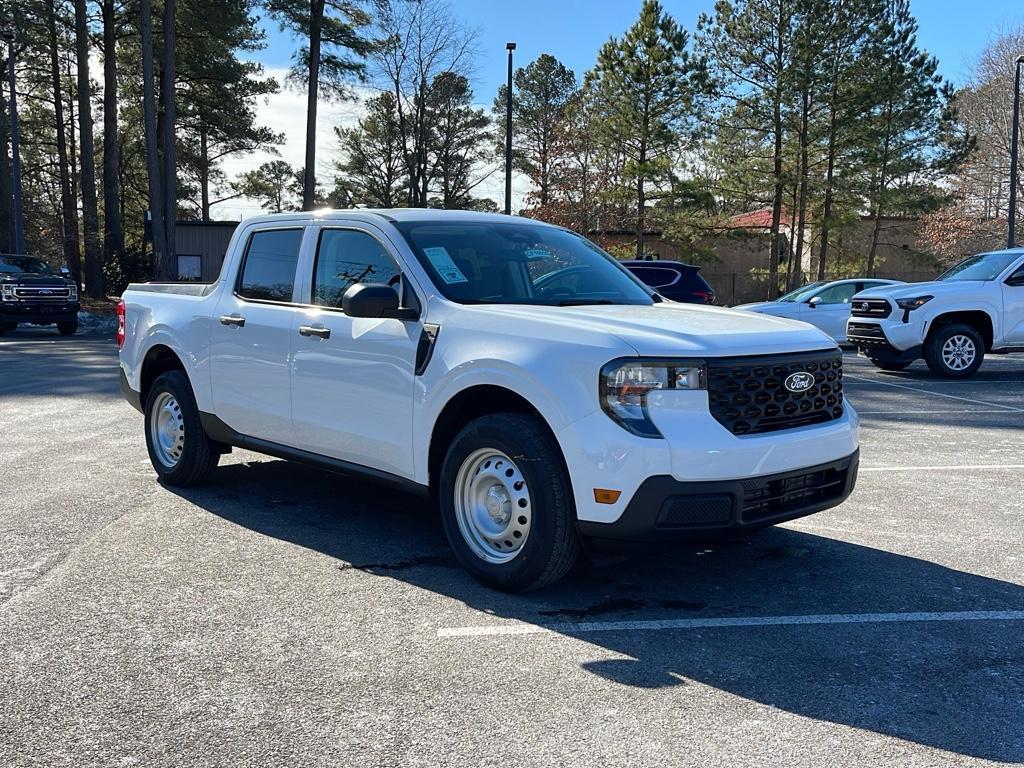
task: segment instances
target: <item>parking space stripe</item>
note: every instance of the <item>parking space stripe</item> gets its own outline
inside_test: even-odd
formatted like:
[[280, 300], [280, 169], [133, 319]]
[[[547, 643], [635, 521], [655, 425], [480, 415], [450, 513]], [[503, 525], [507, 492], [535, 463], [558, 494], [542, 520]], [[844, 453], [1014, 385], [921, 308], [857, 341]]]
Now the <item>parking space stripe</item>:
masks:
[[941, 397], [974, 404], [986, 406], [1016, 412], [1024, 412], [1024, 408], [1021, 408], [985, 401], [928, 390], [923, 389], [906, 385], [880, 381], [866, 377], [857, 376], [852, 374], [844, 374], [844, 379], [854, 379], [868, 383], [897, 388], [937, 397]]
[[875, 467], [860, 467], [858, 472], [892, 472], [915, 471], [936, 471], [959, 470], [1013, 470], [1024, 469], [1024, 464], [998, 464], [996, 465], [941, 465], [919, 466]]
[[929, 612], [837, 614], [689, 619], [647, 620], [538, 624], [519, 622], [495, 625], [439, 628], [437, 638], [456, 638], [502, 636], [537, 634], [562, 634], [572, 636], [576, 634], [615, 631], [651, 631], [780, 626], [792, 626], [976, 621], [1024, 621], [1024, 610], [1000, 610], [991, 611]]
[[857, 409], [858, 415], [863, 416], [885, 415], [888, 416], [930, 414], [955, 415], [964, 415], [984, 413], [1005, 413], [1006, 411], [1002, 408], [977, 408], [975, 409], [960, 410], [938, 409], [902, 410], [884, 411], [886, 410], [866, 411]]

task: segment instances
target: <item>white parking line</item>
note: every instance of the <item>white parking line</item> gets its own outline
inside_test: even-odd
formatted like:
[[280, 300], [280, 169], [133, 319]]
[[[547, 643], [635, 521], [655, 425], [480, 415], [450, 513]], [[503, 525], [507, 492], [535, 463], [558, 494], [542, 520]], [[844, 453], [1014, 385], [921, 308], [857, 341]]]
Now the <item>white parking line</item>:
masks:
[[652, 631], [747, 627], [930, 622], [953, 621], [1024, 621], [1024, 610], [1002, 610], [996, 611], [929, 612], [841, 614], [659, 620], [633, 620], [600, 622], [560, 623], [543, 625], [520, 622], [496, 625], [441, 628], [436, 631], [439, 638], [479, 637], [556, 633], [569, 635], [611, 631]]
[[988, 406], [995, 408], [1017, 412], [1024, 412], [1024, 408], [1020, 408], [1006, 405], [938, 392], [923, 389], [906, 385], [880, 381], [873, 379], [849, 374], [845, 374], [843, 379], [854, 379], [874, 384], [907, 390], [933, 396], [946, 398], [977, 405]]
[[936, 471], [959, 470], [1015, 470], [1024, 469], [1024, 464], [998, 464], [996, 465], [938, 465], [916, 466], [882, 467], [860, 467], [858, 472], [892, 472], [915, 471]]
[[879, 415], [893, 416], [904, 415], [931, 414], [954, 415], [986, 413], [1006, 413], [1002, 407], [997, 409], [989, 408], [982, 408], [962, 410], [936, 409], [908, 410], [903, 410], [887, 411], [883, 410], [875, 411], [867, 411], [856, 409], [859, 416]]

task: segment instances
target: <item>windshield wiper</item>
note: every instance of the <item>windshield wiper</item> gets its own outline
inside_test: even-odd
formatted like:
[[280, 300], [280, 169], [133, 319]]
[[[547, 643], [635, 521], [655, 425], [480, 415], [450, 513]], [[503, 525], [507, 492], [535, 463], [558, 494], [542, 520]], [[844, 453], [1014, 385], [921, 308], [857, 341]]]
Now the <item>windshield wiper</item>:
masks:
[[609, 299], [577, 299], [568, 299], [560, 300], [556, 305], [561, 307], [572, 306], [597, 305], [613, 305], [619, 303]]

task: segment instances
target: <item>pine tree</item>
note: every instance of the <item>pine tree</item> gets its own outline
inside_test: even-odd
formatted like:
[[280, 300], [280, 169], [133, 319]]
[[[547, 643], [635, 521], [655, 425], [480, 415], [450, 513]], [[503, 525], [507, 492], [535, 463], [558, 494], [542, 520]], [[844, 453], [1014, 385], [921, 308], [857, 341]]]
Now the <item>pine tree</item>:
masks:
[[366, 102], [367, 115], [353, 128], [335, 128], [344, 160], [337, 164], [337, 169], [349, 187], [355, 201], [375, 207], [392, 208], [405, 203], [405, 165], [395, 97], [386, 91]]

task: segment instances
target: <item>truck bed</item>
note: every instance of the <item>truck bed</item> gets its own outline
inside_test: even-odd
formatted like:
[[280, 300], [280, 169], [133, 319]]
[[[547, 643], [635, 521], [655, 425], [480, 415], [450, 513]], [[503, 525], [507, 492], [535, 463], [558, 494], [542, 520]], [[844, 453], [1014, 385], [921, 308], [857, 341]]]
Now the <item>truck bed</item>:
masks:
[[125, 291], [171, 294], [202, 297], [210, 294], [218, 283], [174, 282], [147, 282], [145, 283], [130, 283]]

